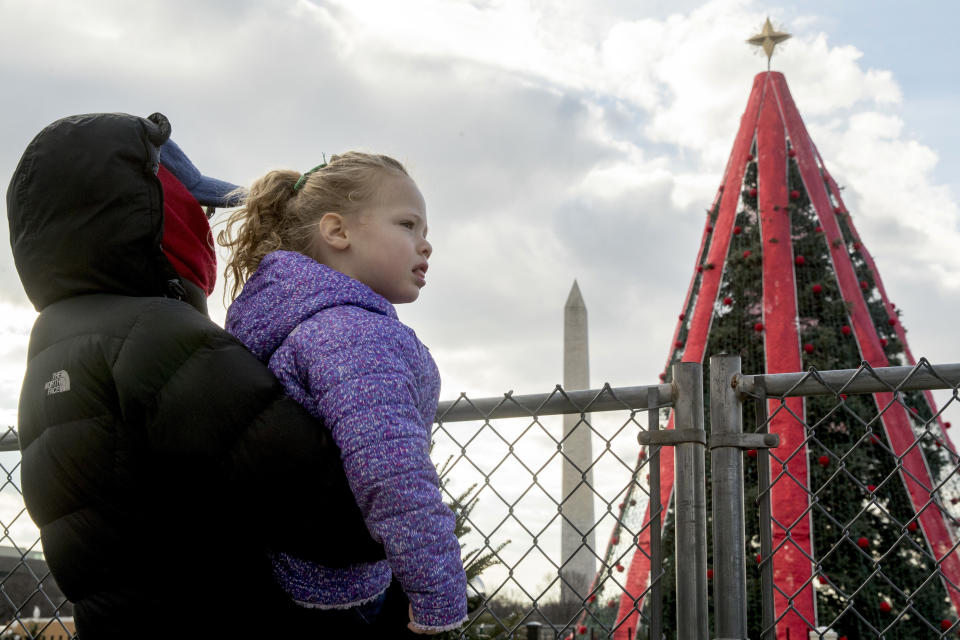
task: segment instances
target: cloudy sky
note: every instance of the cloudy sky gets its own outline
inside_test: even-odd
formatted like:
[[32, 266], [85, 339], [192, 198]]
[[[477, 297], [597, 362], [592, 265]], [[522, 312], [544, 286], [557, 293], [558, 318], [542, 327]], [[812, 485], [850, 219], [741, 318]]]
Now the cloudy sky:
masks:
[[[177, 140], [205, 173], [244, 184], [273, 167], [306, 169], [347, 148], [388, 153], [405, 162], [426, 197], [434, 250], [427, 286], [416, 304], [400, 308], [401, 316], [431, 348], [444, 378], [444, 396], [544, 392], [561, 380], [562, 306], [576, 278], [589, 308], [592, 386], [654, 383], [667, 357], [674, 326], [693, 270], [706, 208], [720, 180], [755, 73], [765, 70], [766, 60], [744, 42], [767, 18], [794, 35], [774, 57], [773, 68], [782, 71], [828, 168], [843, 186], [845, 201], [902, 317], [914, 353], [938, 362], [960, 362], [956, 325], [960, 313], [960, 151], [956, 8], [930, 0], [905, 4], [888, 0], [769, 2], [745, 0], [403, 0], [138, 0], [0, 0], [0, 192], [4, 189], [24, 147], [45, 124], [68, 114], [102, 111], [167, 114]], [[33, 312], [19, 286], [3, 224], [0, 254], [0, 424], [13, 424]], [[223, 307], [215, 304], [212, 315], [222, 321]]]

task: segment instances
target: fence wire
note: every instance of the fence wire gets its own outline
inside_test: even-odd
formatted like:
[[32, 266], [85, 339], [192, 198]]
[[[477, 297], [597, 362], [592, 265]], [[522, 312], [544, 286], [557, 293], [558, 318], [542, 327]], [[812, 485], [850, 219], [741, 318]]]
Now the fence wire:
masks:
[[[757, 513], [747, 515], [746, 542], [757, 554], [747, 602], [763, 604], [750, 610], [752, 638], [939, 638], [958, 635], [957, 607], [960, 602], [960, 559], [957, 554], [960, 494], [960, 459], [945, 432], [951, 425], [942, 415], [958, 404], [958, 365], [935, 367], [923, 359], [914, 367], [874, 369], [865, 363], [855, 370], [744, 377], [741, 385], [754, 412], [756, 431], [780, 434], [779, 448], [746, 452], [746, 497], [756, 505]], [[947, 389], [950, 394], [938, 407], [928, 390]]]
[[[643, 517], [660, 470], [637, 441], [637, 435], [652, 423], [659, 427], [660, 410], [669, 406], [669, 386], [662, 386], [566, 392], [559, 386], [550, 394], [516, 397], [512, 395], [475, 401], [465, 395], [439, 407], [434, 435], [434, 459], [440, 463], [442, 487], [452, 502], [468, 491], [474, 507], [464, 519], [470, 531], [460, 538], [466, 554], [489, 555], [498, 563], [486, 569], [470, 589], [483, 596], [469, 623], [455, 636], [462, 638], [610, 638], [632, 618], [648, 628], [660, 614], [660, 608], [649, 600], [650, 583], [630, 594], [626, 570], [638, 548], [650, 561], [651, 545], [637, 545], [642, 536], [659, 538], [659, 528]], [[568, 445], [586, 429], [593, 448], [588, 457]], [[579, 542], [575, 548], [562, 548], [565, 526]], [[624, 592], [635, 604], [630, 613], [620, 609]], [[661, 393], [662, 405], [648, 401], [650, 390]], [[563, 483], [564, 468], [578, 481]], [[625, 630], [632, 639], [637, 632], [636, 622]], [[661, 574], [655, 566], [653, 585], [658, 585]], [[587, 556], [589, 569], [584, 571], [583, 556]], [[567, 414], [567, 425], [559, 414]]]
[[[747, 637], [804, 640], [808, 638], [941, 638], [957, 636], [960, 595], [960, 459], [946, 433], [945, 412], [960, 408], [960, 365], [931, 365], [923, 359], [916, 367], [801, 372], [771, 375], [735, 375], [745, 431], [779, 436], [779, 446], [744, 451], [746, 518], [712, 522], [714, 527], [745, 527]], [[555, 390], [544, 394], [473, 399], [464, 394], [437, 409], [432, 456], [439, 466], [442, 490], [459, 515], [461, 540], [469, 567], [472, 611], [469, 623], [449, 637], [468, 639], [629, 639], [699, 637], [697, 629], [685, 627], [683, 610], [664, 619], [660, 600], [676, 602], [664, 566], [677, 568], [677, 585], [703, 578], [690, 572], [690, 543], [665, 560], [659, 554], [661, 525], [674, 526], [660, 510], [660, 447], [641, 448], [637, 436], [663, 428], [672, 408], [688, 401], [671, 385], [578, 391]], [[0, 637], [73, 638], [72, 606], [59, 592], [43, 561], [38, 533], [23, 508], [15, 431], [0, 435], [0, 470], [6, 475], [0, 494]], [[710, 446], [745, 448], [729, 436], [713, 441]], [[637, 563], [650, 568], [640, 579], [631, 572]], [[938, 406], [931, 389], [947, 390]], [[687, 472], [676, 458], [677, 479]]]
[[[637, 435], [669, 405], [669, 385], [567, 392], [559, 386], [547, 394], [472, 399], [465, 394], [438, 407], [432, 456], [438, 464], [444, 495], [460, 515], [465, 561], [477, 560], [490, 565], [469, 583], [472, 611], [470, 622], [450, 637], [465, 638], [609, 638], [622, 622], [619, 605], [626, 588], [626, 573], [640, 534], [651, 527], [639, 521], [649, 500], [651, 465], [645, 448], [638, 444]], [[0, 466], [7, 479], [0, 491], [0, 638], [73, 639], [72, 605], [58, 590], [44, 562], [38, 532], [24, 508], [19, 476], [20, 454], [16, 450], [16, 432], [11, 427], [0, 439]], [[645, 602], [650, 586], [634, 596], [642, 624], [648, 625], [660, 609]], [[569, 443], [587, 433], [592, 452], [585, 460], [580, 443], [574, 452]], [[566, 555], [560, 549], [564, 528], [579, 541]], [[646, 410], [651, 397], [663, 400]], [[572, 481], [563, 482], [564, 466]]]

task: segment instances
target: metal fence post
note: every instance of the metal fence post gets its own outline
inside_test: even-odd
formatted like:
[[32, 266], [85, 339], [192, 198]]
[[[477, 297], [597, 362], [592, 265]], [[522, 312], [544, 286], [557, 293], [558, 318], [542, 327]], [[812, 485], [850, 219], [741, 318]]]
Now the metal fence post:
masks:
[[526, 623], [526, 640], [540, 640], [540, 633], [542, 625], [540, 622], [534, 621], [530, 621]]
[[710, 357], [710, 400], [712, 507], [715, 633], [718, 639], [747, 639], [745, 553], [744, 486], [742, 454], [737, 440], [742, 433], [742, 406], [734, 384], [735, 377], [741, 373], [740, 356], [724, 354]]
[[[662, 527], [662, 513], [660, 475], [660, 446], [653, 444], [650, 448], [649, 462], [650, 478], [650, 546], [651, 580], [649, 600], [650, 622], [649, 640], [661, 640], [663, 626], [662, 616], [663, 610], [662, 589], [663, 564], [661, 539]], [[659, 390], [652, 386], [647, 395], [648, 417], [648, 432], [659, 432]]]
[[675, 398], [675, 427], [679, 435], [684, 432], [690, 435], [675, 445], [675, 506], [677, 609], [677, 640], [705, 640], [709, 635], [707, 603], [706, 556], [705, 446], [702, 370], [701, 363], [687, 363], [673, 364], [672, 369]]

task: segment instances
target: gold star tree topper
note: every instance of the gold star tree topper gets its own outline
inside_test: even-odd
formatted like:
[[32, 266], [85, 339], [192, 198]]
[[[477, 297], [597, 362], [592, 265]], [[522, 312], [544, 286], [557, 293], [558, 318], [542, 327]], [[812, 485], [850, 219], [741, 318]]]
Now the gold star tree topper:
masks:
[[768, 59], [768, 69], [769, 71], [770, 61], [776, 45], [790, 38], [792, 34], [776, 31], [768, 17], [760, 33], [748, 39], [747, 42], [752, 45], [761, 46]]

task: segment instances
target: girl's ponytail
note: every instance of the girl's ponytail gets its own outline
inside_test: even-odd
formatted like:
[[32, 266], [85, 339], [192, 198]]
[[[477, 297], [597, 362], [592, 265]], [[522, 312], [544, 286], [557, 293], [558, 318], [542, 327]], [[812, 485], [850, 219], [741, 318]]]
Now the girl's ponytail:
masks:
[[304, 174], [288, 170], [275, 170], [256, 180], [243, 199], [242, 206], [230, 215], [218, 237], [218, 243], [232, 251], [225, 270], [230, 300], [234, 300], [267, 254], [277, 250], [295, 251], [315, 258], [312, 249], [317, 222], [326, 211], [349, 215], [373, 198], [385, 175], [409, 176], [402, 164], [390, 157], [351, 151], [331, 157], [329, 163], [314, 168]]
[[238, 296], [245, 282], [257, 269], [261, 261], [268, 253], [287, 247], [286, 239], [290, 231], [290, 221], [287, 215], [288, 203], [296, 193], [293, 187], [302, 174], [288, 170], [273, 170], [255, 181], [242, 201], [242, 206], [229, 216], [222, 231], [218, 235], [218, 243], [231, 250], [225, 271], [231, 301]]

